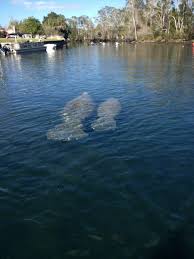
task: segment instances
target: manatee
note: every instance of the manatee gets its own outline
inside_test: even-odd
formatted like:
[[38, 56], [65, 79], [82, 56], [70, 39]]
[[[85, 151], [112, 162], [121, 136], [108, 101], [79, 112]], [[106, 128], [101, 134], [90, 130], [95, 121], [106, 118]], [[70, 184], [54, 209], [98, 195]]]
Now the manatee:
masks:
[[63, 123], [56, 126], [52, 129], [47, 132], [47, 138], [51, 140], [65, 141], [78, 140], [87, 136], [89, 135], [83, 130], [83, 125], [80, 123], [75, 124], [75, 122], [71, 123], [71, 122], [69, 123], [65, 122], [67, 123]]
[[76, 140], [81, 139], [89, 135], [84, 131], [83, 122], [82, 124], [83, 120], [87, 118], [91, 113], [92, 112], [94, 107], [93, 102], [91, 98], [88, 93], [84, 92], [83, 94], [67, 103], [62, 113], [63, 117], [63, 123], [57, 125], [52, 129], [47, 132], [47, 138], [51, 140], [67, 141], [74, 140]]
[[109, 98], [109, 99], [102, 103], [101, 104], [98, 109], [98, 117], [110, 117], [114, 118], [117, 114], [118, 115], [121, 109], [121, 107], [120, 103], [117, 99], [113, 98]]
[[86, 92], [85, 92], [78, 97], [68, 102], [65, 107], [63, 111], [64, 120], [67, 121], [73, 118], [83, 120], [87, 118], [91, 113], [93, 111], [94, 107], [92, 99], [88, 93]]
[[93, 124], [92, 122], [92, 127], [95, 131], [114, 130], [116, 127], [116, 120], [115, 122], [114, 118], [110, 117], [102, 117], [98, 118]]
[[120, 103], [117, 99], [113, 98], [109, 98], [109, 99], [102, 103], [101, 104], [98, 109], [97, 116], [98, 114], [98, 117], [96, 121], [92, 123], [92, 128], [96, 131], [105, 131], [112, 130], [116, 129], [116, 122], [115, 118], [119, 113], [121, 109], [121, 107]]

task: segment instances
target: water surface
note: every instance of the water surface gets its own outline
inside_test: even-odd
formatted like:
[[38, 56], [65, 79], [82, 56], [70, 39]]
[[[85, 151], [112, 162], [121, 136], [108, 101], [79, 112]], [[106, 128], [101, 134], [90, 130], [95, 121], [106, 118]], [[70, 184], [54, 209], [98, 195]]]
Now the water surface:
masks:
[[[53, 54], [37, 53], [5, 57], [0, 57], [0, 234], [0, 258], [19, 259], [37, 259], [88, 258], [97, 259], [108, 258], [112, 259], [131, 258], [158, 258], [157, 251], [173, 249], [174, 243], [178, 244], [177, 249], [186, 250], [190, 259], [194, 257], [192, 253], [194, 245], [193, 230], [194, 216], [194, 95], [192, 53], [192, 46], [150, 44], [128, 45], [123, 44], [116, 49], [114, 45], [100, 46], [80, 46], [57, 51]], [[83, 93], [88, 92], [95, 102], [95, 110], [91, 117], [84, 121], [84, 128], [88, 136], [78, 141], [65, 142], [48, 140], [46, 133], [62, 121], [61, 112], [67, 102]], [[104, 132], [96, 132], [92, 130], [91, 125], [97, 117], [97, 109], [100, 103], [105, 101], [109, 98], [119, 99], [122, 109], [116, 120], [118, 125], [115, 130]]]

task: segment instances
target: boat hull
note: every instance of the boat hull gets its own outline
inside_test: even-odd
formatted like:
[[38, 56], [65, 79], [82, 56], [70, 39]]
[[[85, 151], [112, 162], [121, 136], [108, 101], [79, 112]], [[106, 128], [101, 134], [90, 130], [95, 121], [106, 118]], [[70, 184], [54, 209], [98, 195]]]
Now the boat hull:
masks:
[[38, 47], [38, 48], [24, 49], [20, 49], [16, 50], [15, 48], [15, 53], [17, 54], [22, 53], [26, 53], [35, 52], [46, 51], [46, 47]]
[[46, 51], [46, 48], [43, 43], [39, 42], [26, 42], [24, 43], [18, 43], [14, 44], [13, 49], [16, 54], [25, 53], [33, 52]]

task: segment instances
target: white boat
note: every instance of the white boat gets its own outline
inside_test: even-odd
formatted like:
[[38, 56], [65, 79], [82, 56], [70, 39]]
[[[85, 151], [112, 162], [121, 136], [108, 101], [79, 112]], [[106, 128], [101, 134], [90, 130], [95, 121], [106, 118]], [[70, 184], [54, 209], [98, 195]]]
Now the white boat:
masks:
[[13, 50], [16, 54], [21, 53], [34, 52], [41, 51], [45, 51], [46, 49], [46, 47], [45, 47], [43, 42], [25, 42], [23, 43], [17, 43], [13, 44]]
[[46, 51], [48, 52], [52, 52], [52, 51], [56, 50], [56, 44], [52, 44], [51, 43], [43, 45], [46, 47]]

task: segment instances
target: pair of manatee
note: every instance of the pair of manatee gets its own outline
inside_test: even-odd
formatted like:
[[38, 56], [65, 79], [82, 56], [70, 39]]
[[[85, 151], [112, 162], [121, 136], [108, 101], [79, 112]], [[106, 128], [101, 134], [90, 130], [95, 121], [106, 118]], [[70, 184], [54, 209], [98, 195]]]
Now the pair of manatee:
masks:
[[[66, 141], [77, 140], [85, 137], [89, 135], [84, 131], [83, 121], [90, 116], [94, 109], [94, 104], [92, 99], [88, 93], [84, 92], [83, 94], [67, 103], [63, 111], [63, 123], [59, 124], [54, 128], [48, 131], [47, 136], [48, 139], [55, 140]], [[97, 114], [98, 118], [93, 122], [91, 126], [93, 130], [97, 131], [101, 131], [114, 130], [116, 127], [116, 122], [115, 118], [119, 113], [121, 109], [120, 103], [117, 99], [113, 98], [109, 98], [98, 107]]]

